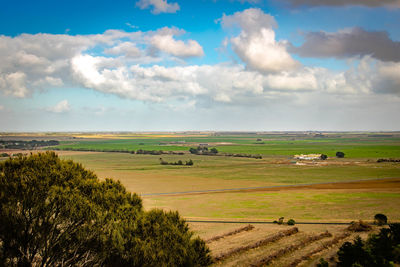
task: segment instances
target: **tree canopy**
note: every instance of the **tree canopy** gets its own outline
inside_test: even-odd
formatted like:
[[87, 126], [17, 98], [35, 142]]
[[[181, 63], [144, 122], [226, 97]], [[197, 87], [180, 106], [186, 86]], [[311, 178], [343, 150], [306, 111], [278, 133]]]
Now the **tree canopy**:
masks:
[[101, 182], [94, 173], [83, 168], [81, 164], [71, 161], [61, 160], [53, 151], [10, 159], [0, 163], [0, 266], [56, 266], [60, 265], [101, 266], [208, 266], [211, 262], [208, 248], [202, 240], [193, 236], [186, 223], [177, 212], [165, 212], [161, 210], [143, 211], [141, 198], [136, 194], [129, 193], [120, 182], [108, 178]]

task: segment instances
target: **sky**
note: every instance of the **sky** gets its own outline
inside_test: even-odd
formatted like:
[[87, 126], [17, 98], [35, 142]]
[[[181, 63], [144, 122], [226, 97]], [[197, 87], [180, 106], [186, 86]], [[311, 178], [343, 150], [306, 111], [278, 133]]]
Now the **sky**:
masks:
[[91, 131], [342, 131], [400, 131], [400, 0], [112, 0], [0, 0], [0, 132]]

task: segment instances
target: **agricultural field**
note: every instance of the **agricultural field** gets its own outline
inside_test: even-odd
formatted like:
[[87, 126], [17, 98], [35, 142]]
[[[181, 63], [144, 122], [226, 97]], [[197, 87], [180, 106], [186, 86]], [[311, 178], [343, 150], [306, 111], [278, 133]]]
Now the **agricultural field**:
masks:
[[[190, 133], [170, 134], [166, 133], [116, 134], [80, 134], [76, 133], [48, 137], [59, 141], [60, 145], [45, 149], [55, 149], [61, 158], [77, 161], [96, 173], [101, 179], [109, 177], [120, 180], [130, 191], [141, 195], [146, 209], [157, 208], [168, 210], [176, 210], [187, 219], [195, 233], [207, 240], [244, 227], [250, 222], [254, 227], [250, 230], [243, 231], [208, 242], [217, 266], [247, 266], [251, 264], [268, 264], [274, 266], [314, 265], [320, 257], [329, 257], [344, 241], [352, 239], [356, 234], [345, 231], [347, 225], [296, 225], [298, 232], [275, 239], [274, 235], [287, 232], [293, 226], [270, 224], [280, 217], [306, 223], [346, 223], [359, 220], [371, 221], [376, 213], [386, 214], [390, 221], [400, 221], [400, 163], [394, 160], [400, 159], [400, 133], [264, 133], [254, 134]], [[196, 155], [189, 152], [189, 148], [195, 148], [201, 145], [219, 150], [217, 155]], [[294, 154], [327, 154], [328, 160], [295, 160]], [[190, 160], [194, 161], [194, 166], [178, 165], [161, 165], [162, 161], [172, 163], [180, 161], [184, 163]], [[148, 155], [132, 153], [138, 150], [163, 151], [161, 155]], [[261, 159], [227, 156], [227, 154], [262, 155]], [[339, 150], [345, 153], [345, 158], [334, 157]], [[393, 162], [377, 162], [378, 159], [394, 159]], [[5, 136], [10, 140], [18, 136]]]

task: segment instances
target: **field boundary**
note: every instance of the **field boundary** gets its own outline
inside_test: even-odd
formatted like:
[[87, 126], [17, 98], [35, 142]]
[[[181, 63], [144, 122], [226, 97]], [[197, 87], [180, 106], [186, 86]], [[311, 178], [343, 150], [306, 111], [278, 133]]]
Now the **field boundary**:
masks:
[[[234, 223], [241, 224], [277, 224], [271, 221], [232, 221], [222, 220], [224, 221], [218, 220], [192, 220], [188, 219], [190, 220], [186, 220], [186, 222], [193, 223], [217, 223], [236, 224]], [[296, 222], [296, 226], [297, 224], [310, 225], [351, 225], [351, 222], [345, 223], [347, 222]], [[390, 222], [393, 223], [395, 222]]]
[[267, 186], [255, 187], [231, 188], [219, 189], [197, 190], [187, 191], [173, 192], [169, 192], [151, 193], [139, 194], [142, 196], [167, 196], [182, 195], [201, 194], [216, 193], [229, 192], [248, 191], [252, 191], [270, 189], [274, 189], [285, 188], [283, 189], [292, 188], [299, 188], [311, 186], [325, 185], [336, 184], [347, 184], [363, 182], [374, 181], [400, 179], [400, 177], [391, 177], [387, 178], [382, 178], [362, 179], [346, 181], [338, 181], [319, 183], [294, 184], [284, 185]]

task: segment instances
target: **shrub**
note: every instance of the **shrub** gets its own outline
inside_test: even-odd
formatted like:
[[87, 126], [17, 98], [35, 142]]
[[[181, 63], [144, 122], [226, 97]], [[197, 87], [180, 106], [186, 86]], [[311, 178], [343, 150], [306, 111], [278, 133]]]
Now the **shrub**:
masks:
[[71, 161], [60, 160], [54, 152], [46, 152], [6, 160], [0, 164], [0, 266], [65, 266], [184, 266], [207, 265], [211, 263], [209, 251], [204, 242], [198, 238], [194, 238], [186, 223], [177, 212], [166, 212], [159, 210], [143, 211], [142, 200], [138, 195], [129, 193], [121, 183], [108, 179], [100, 181], [94, 173]]
[[323, 154], [321, 154], [321, 159], [323, 160], [325, 160], [329, 157], [327, 155]]
[[393, 266], [393, 263], [400, 263], [399, 251], [400, 245], [400, 224], [390, 224], [388, 228], [384, 228], [380, 230], [379, 234], [372, 235], [364, 242], [359, 236], [352, 242], [354, 243], [347, 242], [339, 249], [338, 254], [339, 261], [337, 266], [367, 266], [386, 267]]
[[386, 216], [383, 214], [376, 214], [374, 217], [374, 223], [377, 225], [381, 226], [387, 224], [387, 216]]
[[210, 151], [211, 153], [216, 154], [218, 153], [218, 150], [215, 148], [211, 148]]
[[193, 161], [191, 159], [188, 161], [186, 161], [185, 165], [190, 166], [194, 165]]
[[345, 154], [345, 153], [339, 151], [337, 152], [336, 153], [336, 157], [339, 158], [344, 158]]
[[199, 150], [198, 152], [198, 149], [194, 148], [190, 148], [189, 150], [191, 154], [198, 154]]
[[320, 258], [319, 263], [315, 266], [320, 267], [329, 267], [329, 264], [324, 258]]
[[359, 222], [351, 222], [351, 225], [346, 229], [350, 231], [357, 232], [369, 231], [373, 228], [371, 226], [361, 220], [357, 221]]
[[280, 217], [278, 220], [278, 224], [280, 225], [283, 224], [284, 220], [284, 217]]
[[290, 219], [287, 221], [287, 225], [295, 225], [295, 220], [294, 219]]

